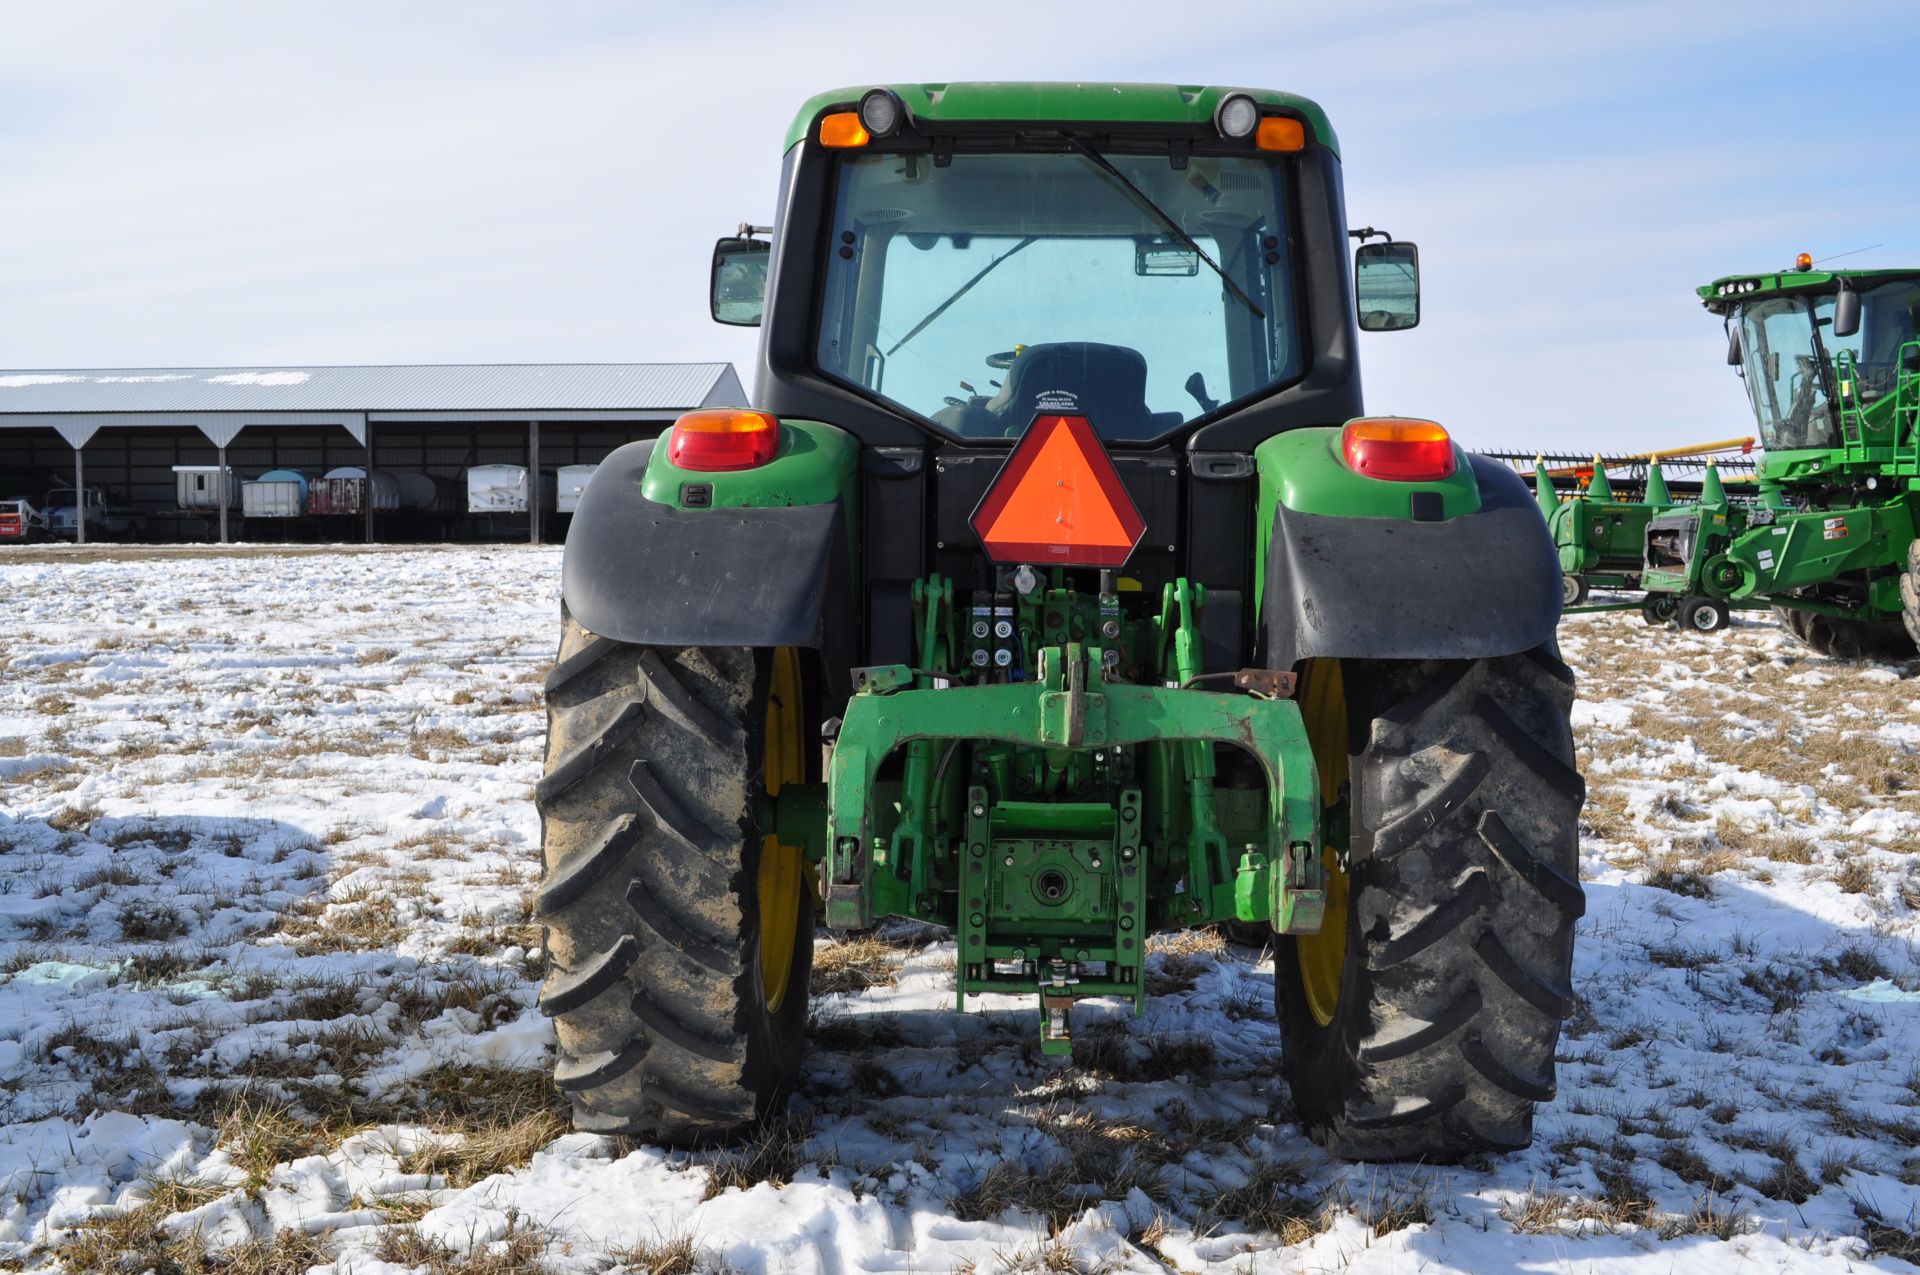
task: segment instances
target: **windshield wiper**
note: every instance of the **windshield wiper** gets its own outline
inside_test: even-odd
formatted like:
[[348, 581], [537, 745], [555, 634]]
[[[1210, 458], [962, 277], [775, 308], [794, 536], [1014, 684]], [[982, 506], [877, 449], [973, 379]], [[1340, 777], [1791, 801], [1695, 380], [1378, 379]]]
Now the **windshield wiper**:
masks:
[[998, 266], [1036, 241], [1038, 236], [1029, 236], [1022, 239], [1006, 252], [995, 258], [964, 283], [918, 322], [886, 352], [884, 357], [889, 358], [909, 341], [932, 323]]
[[1066, 139], [1072, 147], [1120, 183], [1138, 206], [1156, 219], [1186, 248], [1194, 253], [1214, 272], [1237, 299], [1260, 320], [1267, 317], [1248, 295], [1181, 226], [1118, 168], [1081, 138], [1069, 134]]

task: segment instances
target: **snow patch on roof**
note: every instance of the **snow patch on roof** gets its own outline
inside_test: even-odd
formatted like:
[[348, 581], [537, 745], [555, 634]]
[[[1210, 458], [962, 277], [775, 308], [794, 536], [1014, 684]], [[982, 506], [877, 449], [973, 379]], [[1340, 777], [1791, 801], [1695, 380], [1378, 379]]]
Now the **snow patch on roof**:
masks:
[[255, 385], [264, 386], [304, 384], [309, 378], [309, 373], [302, 371], [277, 371], [273, 372], [247, 372], [226, 374], [207, 378], [209, 384]]
[[18, 375], [0, 376], [0, 387], [19, 387], [77, 382], [88, 379], [77, 376], [54, 374], [20, 374]]

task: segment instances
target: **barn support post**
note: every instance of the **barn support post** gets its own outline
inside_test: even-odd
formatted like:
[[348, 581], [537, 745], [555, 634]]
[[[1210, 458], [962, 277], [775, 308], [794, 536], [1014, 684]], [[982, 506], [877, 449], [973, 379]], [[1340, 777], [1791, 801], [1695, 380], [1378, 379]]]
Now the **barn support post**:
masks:
[[216, 483], [216, 500], [218, 504], [218, 531], [219, 543], [224, 545], [230, 542], [230, 528], [228, 500], [230, 474], [227, 459], [227, 448], [245, 427], [229, 415], [197, 421], [198, 430], [216, 447], [217, 464]]
[[364, 541], [370, 545], [375, 543], [375, 503], [374, 436], [371, 421], [363, 423], [363, 443], [365, 454], [365, 483], [363, 489], [363, 500], [365, 524]]
[[57, 421], [53, 427], [74, 450], [75, 521], [76, 543], [84, 545], [87, 541], [83, 448], [99, 428], [98, 424], [81, 418]]
[[538, 545], [542, 542], [541, 533], [542, 510], [541, 505], [540, 426], [539, 421], [529, 421], [527, 449], [529, 532], [529, 544]]

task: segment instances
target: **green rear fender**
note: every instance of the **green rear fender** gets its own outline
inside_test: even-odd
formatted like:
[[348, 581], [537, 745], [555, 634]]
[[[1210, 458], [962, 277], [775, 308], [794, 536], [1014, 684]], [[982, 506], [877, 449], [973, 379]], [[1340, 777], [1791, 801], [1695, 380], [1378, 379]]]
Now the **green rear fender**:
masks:
[[1455, 448], [1455, 472], [1441, 480], [1414, 482], [1380, 480], [1355, 473], [1341, 454], [1338, 427], [1288, 430], [1255, 448], [1261, 569], [1256, 576], [1258, 632], [1268, 667], [1285, 668], [1303, 658], [1436, 659], [1477, 658], [1517, 653], [1551, 642], [1561, 609], [1560, 565], [1545, 520], [1524, 480], [1504, 466]]

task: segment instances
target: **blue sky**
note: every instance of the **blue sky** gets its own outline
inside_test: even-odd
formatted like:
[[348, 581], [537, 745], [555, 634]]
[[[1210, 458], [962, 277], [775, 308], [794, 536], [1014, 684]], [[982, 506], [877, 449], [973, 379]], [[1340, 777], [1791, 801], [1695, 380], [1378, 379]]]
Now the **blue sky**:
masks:
[[61, 0], [0, 5], [0, 366], [17, 367], [363, 362], [731, 359], [750, 377], [753, 340], [706, 319], [706, 246], [739, 222], [770, 217], [781, 136], [797, 102], [822, 87], [893, 79], [1111, 79], [1276, 86], [1319, 99], [1342, 137], [1350, 217], [1420, 242], [1426, 298], [1419, 330], [1362, 337], [1370, 409], [1437, 417], [1471, 446], [1630, 449], [1751, 432], [1719, 328], [1691, 292], [1711, 277], [1879, 244], [1849, 265], [1920, 265], [1920, 150], [1906, 97], [1920, 25], [1912, 0], [1827, 3], [1276, 3], [959, 6], [663, 5], [556, 0], [302, 4]]

